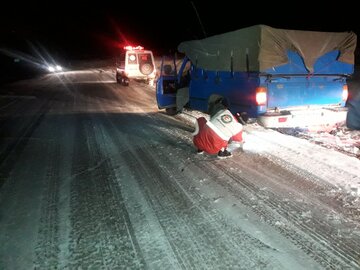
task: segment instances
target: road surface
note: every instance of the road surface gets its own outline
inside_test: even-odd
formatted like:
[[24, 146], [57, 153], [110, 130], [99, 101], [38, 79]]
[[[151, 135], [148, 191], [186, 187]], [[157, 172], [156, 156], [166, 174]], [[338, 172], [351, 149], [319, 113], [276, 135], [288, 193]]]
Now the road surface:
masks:
[[116, 84], [114, 74], [110, 71], [95, 69], [62, 73], [2, 87], [0, 103], [0, 269], [360, 269], [360, 160], [305, 141], [253, 125], [245, 127], [247, 135], [243, 150], [234, 150], [232, 158], [223, 160], [207, 155], [196, 155], [191, 139], [192, 125], [184, 117], [170, 117], [157, 109], [154, 88], [134, 81], [127, 87]]

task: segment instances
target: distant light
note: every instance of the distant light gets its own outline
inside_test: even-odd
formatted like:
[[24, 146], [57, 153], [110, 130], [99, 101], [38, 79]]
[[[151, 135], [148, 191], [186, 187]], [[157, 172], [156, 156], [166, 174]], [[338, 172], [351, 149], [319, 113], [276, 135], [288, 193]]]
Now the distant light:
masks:
[[62, 71], [62, 67], [60, 65], [56, 65], [56, 70], [58, 71]]
[[48, 66], [48, 70], [51, 72], [55, 72], [55, 68], [52, 66]]

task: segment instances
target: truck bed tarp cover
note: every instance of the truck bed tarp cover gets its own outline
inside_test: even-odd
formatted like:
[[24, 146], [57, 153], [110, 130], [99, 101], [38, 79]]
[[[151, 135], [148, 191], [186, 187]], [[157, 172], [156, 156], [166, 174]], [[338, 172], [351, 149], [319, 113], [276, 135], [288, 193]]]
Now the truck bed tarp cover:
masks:
[[193, 63], [199, 67], [207, 70], [224, 71], [231, 71], [231, 55], [233, 59], [233, 71], [249, 71], [258, 71], [263, 72], [270, 68], [282, 65], [288, 63], [287, 50], [296, 51], [302, 57], [306, 67], [309, 72], [313, 72], [313, 66], [317, 59], [324, 54], [334, 50], [340, 50], [340, 55], [337, 61], [354, 64], [354, 54], [357, 38], [355, 33], [351, 32], [323, 32], [277, 29], [264, 25], [257, 25], [218, 35], [213, 36], [200, 40], [185, 41], [179, 44], [178, 50], [186, 55]]

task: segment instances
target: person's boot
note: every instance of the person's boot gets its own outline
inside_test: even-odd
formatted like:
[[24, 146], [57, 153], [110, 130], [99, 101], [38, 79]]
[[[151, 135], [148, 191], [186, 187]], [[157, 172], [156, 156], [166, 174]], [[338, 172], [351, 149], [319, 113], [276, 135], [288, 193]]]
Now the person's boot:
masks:
[[229, 151], [225, 149], [226, 150], [220, 151], [218, 153], [218, 157], [221, 158], [226, 158], [232, 156], [231, 152], [229, 152]]

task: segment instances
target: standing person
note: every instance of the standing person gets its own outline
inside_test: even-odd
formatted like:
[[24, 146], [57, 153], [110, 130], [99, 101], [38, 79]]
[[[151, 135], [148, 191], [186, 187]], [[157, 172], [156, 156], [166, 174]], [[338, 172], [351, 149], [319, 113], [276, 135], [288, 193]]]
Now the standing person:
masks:
[[201, 117], [196, 120], [195, 127], [195, 131], [193, 134], [193, 141], [198, 150], [198, 154], [204, 151], [210, 154], [217, 154], [219, 158], [224, 158], [233, 155], [227, 149], [228, 143], [232, 140], [242, 142], [242, 125], [238, 121], [226, 107], [222, 97], [218, 96], [213, 96], [213, 99], [210, 99], [209, 104], [209, 108], [210, 120], [208, 120], [204, 117]]

